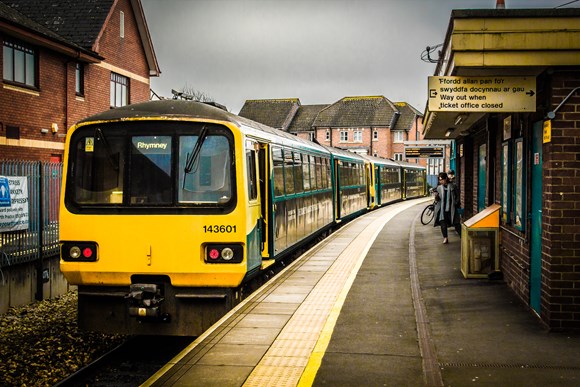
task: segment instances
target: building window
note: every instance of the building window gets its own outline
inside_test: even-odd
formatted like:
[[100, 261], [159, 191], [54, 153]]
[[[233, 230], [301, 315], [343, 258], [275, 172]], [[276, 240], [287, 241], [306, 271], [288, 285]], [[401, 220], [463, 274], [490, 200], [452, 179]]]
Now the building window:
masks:
[[396, 143], [400, 143], [404, 141], [404, 131], [395, 131], [393, 132], [394, 138], [394, 142]]
[[341, 131], [340, 134], [340, 142], [348, 142], [348, 131]]
[[313, 142], [315, 141], [315, 133], [313, 132], [309, 132], [309, 140]]
[[80, 96], [84, 96], [84, 65], [81, 63], [77, 62], [76, 64], [75, 75], [75, 91], [76, 95]]
[[525, 190], [526, 186], [524, 168], [525, 170], [525, 156], [523, 139], [520, 138], [515, 141], [514, 147], [513, 184], [513, 192], [514, 196], [513, 200], [514, 214], [514, 225], [519, 231], [524, 231], [525, 219]]
[[20, 128], [18, 127], [6, 125], [6, 138], [9, 139], [13, 139], [17, 140], [20, 139]]
[[124, 23], [125, 19], [124, 16], [124, 12], [122, 11], [120, 11], [120, 38], [124, 38]]
[[397, 161], [402, 161], [403, 159], [403, 153], [395, 153], [394, 156], [394, 160]]
[[362, 135], [362, 131], [358, 130], [354, 131], [354, 139], [353, 137], [354, 142], [362, 142], [363, 140]]
[[373, 140], [378, 140], [378, 132], [379, 131], [375, 130], [373, 132]]
[[38, 61], [36, 49], [24, 43], [14, 40], [5, 39], [3, 49], [3, 76], [4, 80], [25, 86], [32, 87], [37, 87], [37, 79], [36, 75], [37, 71], [37, 61]]
[[121, 75], [115, 73], [111, 73], [110, 90], [110, 104], [111, 108], [120, 107], [127, 105], [129, 101], [129, 79]]
[[330, 141], [330, 131], [328, 130], [326, 130], [326, 135], [325, 139], [326, 141]]

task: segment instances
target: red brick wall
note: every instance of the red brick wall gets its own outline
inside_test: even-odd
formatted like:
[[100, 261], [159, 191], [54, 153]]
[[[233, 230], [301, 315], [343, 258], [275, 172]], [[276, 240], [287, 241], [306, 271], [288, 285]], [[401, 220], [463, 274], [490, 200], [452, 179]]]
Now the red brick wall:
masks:
[[[83, 118], [110, 108], [110, 75], [111, 71], [98, 64], [85, 65], [84, 78], [84, 97], [80, 98], [75, 95], [75, 60], [39, 47], [39, 90], [32, 95], [24, 88], [15, 90], [0, 87], [0, 159], [42, 160], [47, 161], [53, 155], [62, 155], [62, 151], [58, 149], [64, 142], [64, 135], [69, 127]], [[136, 78], [132, 74], [149, 80], [148, 67], [129, 0], [120, 0], [116, 5], [108, 24], [98, 42], [97, 50], [105, 59], [105, 63], [119, 69], [122, 75], [130, 77], [129, 102], [134, 103], [149, 100], [149, 84]], [[14, 141], [5, 141], [6, 126], [20, 126], [20, 146], [14, 146]], [[125, 37], [119, 38], [120, 18], [119, 13], [122, 9], [124, 13]], [[51, 123], [57, 123], [59, 130], [55, 135], [51, 131]], [[49, 134], [42, 134], [40, 129], [49, 129]], [[26, 140], [36, 140], [40, 142], [31, 144]], [[0, 49], [0, 60], [3, 53]], [[4, 35], [0, 35], [2, 41]]]
[[[377, 157], [384, 157], [382, 158], [393, 157], [391, 152], [390, 154], [392, 139], [388, 128], [380, 127], [373, 128], [365, 127], [363, 128], [344, 128], [340, 129], [336, 128], [317, 128], [316, 133], [317, 140], [320, 144], [346, 149], [352, 148], [357, 149], [363, 148], [367, 149], [369, 155], [374, 155], [376, 151]], [[355, 130], [362, 131], [362, 142], [354, 142], [354, 134]], [[340, 135], [341, 131], [348, 131], [348, 142], [340, 142]], [[326, 134], [327, 130], [331, 130], [331, 141], [326, 141]], [[376, 129], [378, 133], [378, 140], [373, 140], [373, 133]]]
[[[543, 228], [542, 237], [542, 303], [547, 306], [542, 311], [542, 318], [548, 321], [551, 328], [557, 329], [580, 328], [580, 189], [580, 115], [580, 95], [577, 91], [560, 109], [552, 123], [552, 131], [551, 142], [544, 145], [543, 160], [544, 166], [542, 224]], [[554, 110], [573, 89], [580, 86], [580, 71], [572, 72], [561, 72], [555, 71], [551, 79], [551, 106]]]

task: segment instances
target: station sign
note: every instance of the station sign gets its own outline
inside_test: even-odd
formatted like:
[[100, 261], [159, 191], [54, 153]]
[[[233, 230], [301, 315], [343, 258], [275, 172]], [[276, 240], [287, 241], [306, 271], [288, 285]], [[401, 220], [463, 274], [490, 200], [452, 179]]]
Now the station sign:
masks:
[[444, 146], [423, 146], [419, 147], [405, 146], [404, 151], [404, 158], [444, 158]]
[[506, 77], [502, 76], [482, 77], [436, 76], [429, 76], [428, 81], [428, 107], [430, 111], [453, 112], [534, 112], [536, 108], [536, 77]]

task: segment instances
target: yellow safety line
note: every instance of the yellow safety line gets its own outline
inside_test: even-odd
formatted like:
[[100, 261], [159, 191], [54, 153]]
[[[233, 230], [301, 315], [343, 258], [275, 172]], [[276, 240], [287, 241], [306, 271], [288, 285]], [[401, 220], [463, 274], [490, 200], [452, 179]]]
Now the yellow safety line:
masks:
[[325, 353], [330, 341], [335, 326], [347, 296], [361, 266], [366, 256], [372, 245], [386, 224], [396, 215], [406, 209], [419, 203], [420, 202], [415, 200], [407, 202], [395, 211], [390, 211], [384, 218], [380, 218], [369, 225], [367, 228], [373, 226], [375, 222], [382, 221], [382, 225], [376, 226], [374, 233], [367, 243], [356, 264], [348, 278], [335, 303], [331, 311], [319, 337], [297, 386], [300, 387], [306, 387], [311, 386], [320, 367]]

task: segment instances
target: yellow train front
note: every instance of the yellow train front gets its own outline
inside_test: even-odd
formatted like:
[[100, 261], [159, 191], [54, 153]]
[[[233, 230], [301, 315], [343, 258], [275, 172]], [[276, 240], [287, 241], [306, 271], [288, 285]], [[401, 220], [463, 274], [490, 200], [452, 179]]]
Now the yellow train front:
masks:
[[259, 144], [246, 136], [228, 113], [207, 105], [180, 101], [158, 101], [116, 109], [88, 118], [71, 128], [67, 137], [61, 215], [61, 269], [70, 284], [78, 285], [79, 303], [79, 325], [85, 329], [134, 334], [179, 335], [199, 335], [240, 300], [240, 284], [263, 267], [262, 250], [267, 250], [267, 235], [263, 210], [267, 194], [257, 186]]

